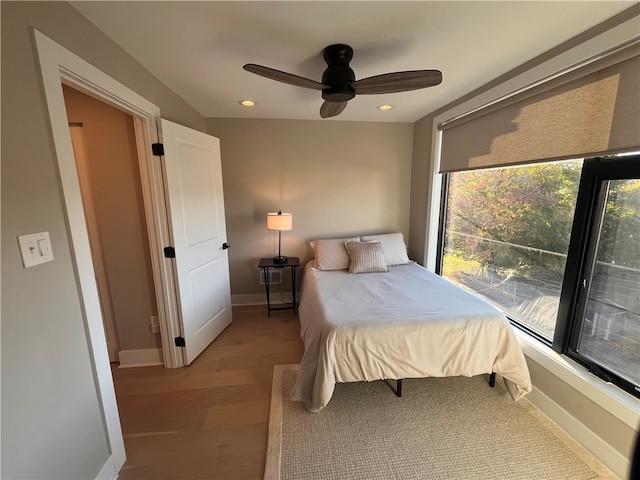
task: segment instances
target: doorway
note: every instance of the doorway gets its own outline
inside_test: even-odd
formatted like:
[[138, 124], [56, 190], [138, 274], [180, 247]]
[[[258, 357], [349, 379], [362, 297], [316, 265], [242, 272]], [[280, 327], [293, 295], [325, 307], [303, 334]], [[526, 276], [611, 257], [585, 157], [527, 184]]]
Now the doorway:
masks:
[[110, 360], [125, 367], [163, 364], [162, 347], [147, 225], [145, 214], [133, 116], [66, 85], [62, 85], [78, 174], [92, 257]]
[[[186, 365], [183, 349], [177, 340], [181, 335], [182, 320], [179, 309], [181, 305], [177, 296], [180, 286], [177, 280], [175, 264], [180, 260], [180, 255], [167, 261], [167, 247], [173, 243], [167, 208], [170, 204], [165, 193], [165, 180], [162, 164], [153, 156], [152, 147], [160, 146], [160, 111], [157, 106], [36, 30], [33, 30], [56, 158], [72, 254], [87, 334], [87, 341], [95, 374], [96, 390], [103, 411], [105, 427], [111, 454], [101, 471], [100, 478], [114, 478], [126, 459], [99, 298], [96, 283], [84, 210], [69, 128], [62, 85], [71, 87], [131, 115], [133, 120], [150, 248], [153, 253], [151, 257], [165, 367], [176, 368]], [[199, 149], [211, 152], [211, 162], [197, 162], [203, 167], [209, 168], [208, 175], [213, 175], [219, 190], [207, 202], [217, 204], [221, 210], [219, 218], [224, 219], [221, 168], [219, 156], [219, 140], [202, 133], [209, 145]], [[173, 158], [188, 168], [192, 166], [188, 153], [193, 147], [172, 138], [172, 150], [180, 155]], [[215, 240], [224, 256], [218, 255], [210, 261], [223, 260], [228, 265], [226, 250], [226, 230], [219, 228]], [[210, 309], [202, 309], [202, 303], [197, 303], [197, 308], [189, 317], [192, 323], [211, 318]], [[230, 300], [228, 272], [224, 289], [218, 289], [225, 298], [222, 303], [230, 323]], [[189, 213], [199, 202], [183, 203]], [[186, 179], [199, 178], [197, 168]], [[174, 186], [183, 190], [185, 186], [174, 182]], [[199, 288], [200, 292], [206, 292], [208, 288]]]

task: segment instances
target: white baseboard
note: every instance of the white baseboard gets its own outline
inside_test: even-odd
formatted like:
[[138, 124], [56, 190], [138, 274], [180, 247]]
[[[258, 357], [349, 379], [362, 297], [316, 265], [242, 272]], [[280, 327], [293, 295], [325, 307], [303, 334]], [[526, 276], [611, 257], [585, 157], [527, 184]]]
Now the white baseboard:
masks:
[[525, 397], [569, 435], [580, 444], [596, 458], [620, 478], [627, 478], [630, 467], [630, 461], [624, 456], [574, 417], [554, 401], [534, 386], [533, 390]]
[[120, 363], [119, 368], [124, 368], [148, 366], [164, 365], [163, 354], [161, 348], [153, 348], [150, 349], [123, 350], [119, 352], [119, 361]]
[[105, 463], [95, 478], [95, 480], [116, 480], [118, 477], [118, 472], [116, 472], [114, 462], [113, 456], [110, 456]]

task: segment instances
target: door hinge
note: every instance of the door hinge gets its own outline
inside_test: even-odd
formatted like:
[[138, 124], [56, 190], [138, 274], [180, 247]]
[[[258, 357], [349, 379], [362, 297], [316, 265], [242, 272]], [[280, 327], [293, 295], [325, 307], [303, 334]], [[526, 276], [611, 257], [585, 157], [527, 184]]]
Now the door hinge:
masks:
[[163, 156], [165, 155], [164, 151], [164, 147], [162, 143], [153, 143], [152, 146], [152, 152], [153, 156]]
[[184, 337], [175, 337], [174, 340], [175, 346], [180, 347], [185, 347], [186, 345]]
[[164, 257], [167, 258], [175, 258], [175, 248], [173, 247], [164, 247]]

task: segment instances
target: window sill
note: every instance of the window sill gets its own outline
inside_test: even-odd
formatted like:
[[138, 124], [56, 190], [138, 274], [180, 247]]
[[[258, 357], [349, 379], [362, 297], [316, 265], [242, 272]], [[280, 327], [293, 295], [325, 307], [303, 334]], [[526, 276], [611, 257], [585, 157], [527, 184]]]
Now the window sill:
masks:
[[534, 361], [597, 404], [633, 429], [637, 429], [640, 422], [640, 400], [614, 385], [606, 382], [588, 372], [583, 366], [563, 355], [559, 354], [543, 343], [518, 329], [514, 329], [525, 355]]

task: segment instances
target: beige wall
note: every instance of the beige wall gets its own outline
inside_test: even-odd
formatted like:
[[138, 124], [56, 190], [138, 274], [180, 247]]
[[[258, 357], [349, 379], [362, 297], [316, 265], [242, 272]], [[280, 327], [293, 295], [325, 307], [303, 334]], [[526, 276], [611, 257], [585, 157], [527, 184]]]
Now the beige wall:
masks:
[[112, 303], [118, 333], [120, 350], [128, 350], [161, 347], [160, 336], [150, 332], [150, 317], [158, 314], [157, 310], [144, 209], [133, 119], [130, 115], [99, 101], [72, 88], [63, 86], [65, 101], [69, 122], [82, 123], [86, 144], [89, 178], [103, 258], [106, 268]]
[[527, 360], [532, 382], [536, 388], [549, 397], [563, 409], [569, 413], [588, 429], [595, 433], [607, 443], [626, 458], [631, 458], [631, 451], [636, 434], [635, 430], [585, 396], [556, 376], [552, 374], [542, 366], [529, 358]]
[[[1, 234], [2, 398], [2, 478], [88, 479], [94, 477], [110, 456], [96, 388], [66, 224], [47, 114], [30, 26], [34, 27], [159, 106], [166, 118], [203, 131], [206, 123], [200, 115], [161, 83], [67, 4], [56, 2], [3, 2], [1, 6], [1, 116], [1, 206], [2, 230]], [[22, 267], [16, 236], [41, 231], [50, 231], [54, 261], [27, 269]]]
[[262, 293], [257, 266], [259, 258], [277, 255], [277, 234], [266, 230], [266, 212], [281, 210], [293, 213], [293, 230], [282, 233], [283, 255], [299, 256], [302, 262], [312, 256], [308, 242], [313, 239], [382, 232], [402, 232], [408, 239], [413, 128], [411, 124], [398, 124], [363, 122], [273, 120], [207, 119], [208, 133], [220, 137], [228, 239], [230, 244], [231, 287], [233, 296]]
[[424, 257], [425, 249], [428, 208], [431, 195], [431, 179], [432, 163], [431, 159], [432, 141], [432, 129], [434, 114], [424, 117], [414, 124], [413, 138], [411, 190], [410, 215], [409, 256], [420, 264], [424, 264]]

